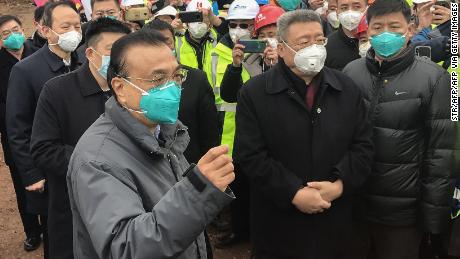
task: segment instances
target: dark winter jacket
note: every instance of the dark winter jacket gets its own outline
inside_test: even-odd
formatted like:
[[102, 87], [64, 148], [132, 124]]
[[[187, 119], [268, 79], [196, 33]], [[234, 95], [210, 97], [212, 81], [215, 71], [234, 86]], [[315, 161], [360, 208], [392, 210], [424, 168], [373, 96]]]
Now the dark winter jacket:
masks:
[[328, 41], [326, 46], [327, 54], [325, 65], [326, 66], [333, 69], [342, 70], [346, 65], [352, 61], [360, 58], [359, 51], [359, 46], [358, 39], [354, 38], [349, 38], [344, 32], [342, 27], [339, 27], [339, 29], [328, 36]]
[[[21, 176], [24, 185], [28, 186], [46, 178], [45, 173], [37, 167], [30, 153], [30, 141], [35, 111], [39, 96], [44, 85], [48, 80], [55, 77], [69, 72], [78, 68], [81, 64], [76, 55], [72, 55], [71, 66], [66, 66], [61, 58], [52, 52], [46, 44], [45, 46], [27, 58], [17, 63], [12, 69], [8, 89], [8, 93], [6, 107], [6, 124], [9, 142], [14, 161]], [[47, 213], [47, 193], [40, 194], [38, 193], [25, 192], [28, 196], [28, 210], [32, 213]]]
[[[7, 137], [5, 116], [6, 114], [6, 104], [8, 88], [9, 80], [11, 71], [14, 65], [20, 61], [11, 54], [3, 47], [0, 51], [0, 127], [1, 141], [3, 150], [4, 160], [8, 166], [12, 166], [14, 161], [11, 155], [10, 149]], [[25, 42], [24, 47], [22, 54], [21, 60], [33, 54], [35, 51], [34, 47], [28, 42]]]
[[367, 103], [370, 107], [370, 120], [374, 129], [373, 140], [375, 147], [375, 154], [372, 172], [365, 186], [357, 215], [360, 219], [391, 226], [413, 226], [417, 224], [432, 233], [439, 233], [445, 230], [449, 221], [453, 191], [457, 172], [454, 167], [454, 147], [456, 139], [456, 124], [450, 120], [450, 75], [438, 65], [424, 58], [415, 57], [414, 47], [408, 47], [397, 57], [379, 64], [375, 59], [373, 50], [369, 51], [366, 57], [350, 63], [343, 71], [351, 77], [362, 90]]
[[181, 98], [179, 113], [179, 120], [188, 127], [188, 132], [190, 136], [190, 142], [184, 154], [187, 159], [190, 163], [197, 163], [202, 156], [210, 149], [219, 145], [220, 140], [219, 131], [219, 123], [217, 110], [215, 104], [215, 99], [213, 91], [207, 79], [206, 75], [203, 71], [185, 66], [183, 67], [188, 70], [187, 79], [182, 85], [183, 88]]
[[51, 258], [57, 258], [62, 259], [73, 258], [72, 241], [72, 217], [66, 182], [67, 167], [73, 150], [79, 139], [87, 129], [104, 111], [104, 104], [109, 95], [103, 92], [89, 69], [88, 62], [79, 69], [71, 73], [52, 79], [46, 83], [40, 95], [36, 109], [31, 138], [31, 154], [38, 169], [44, 172], [48, 185], [49, 201], [48, 216], [49, 249]]

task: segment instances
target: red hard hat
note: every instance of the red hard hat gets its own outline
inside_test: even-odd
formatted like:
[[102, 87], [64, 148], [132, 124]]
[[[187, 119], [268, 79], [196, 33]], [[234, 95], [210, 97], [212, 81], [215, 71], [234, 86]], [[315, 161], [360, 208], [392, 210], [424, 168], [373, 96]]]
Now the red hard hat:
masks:
[[273, 5], [268, 4], [270, 5], [265, 5], [261, 7], [258, 14], [256, 15], [255, 20], [254, 27], [255, 31], [257, 31], [261, 28], [268, 25], [275, 24], [280, 16], [284, 14], [284, 10], [280, 7]]
[[363, 33], [367, 32], [368, 28], [368, 24], [367, 22], [366, 15], [363, 15], [359, 24], [357, 28], [356, 35], [358, 35], [358, 36], [362, 33]]

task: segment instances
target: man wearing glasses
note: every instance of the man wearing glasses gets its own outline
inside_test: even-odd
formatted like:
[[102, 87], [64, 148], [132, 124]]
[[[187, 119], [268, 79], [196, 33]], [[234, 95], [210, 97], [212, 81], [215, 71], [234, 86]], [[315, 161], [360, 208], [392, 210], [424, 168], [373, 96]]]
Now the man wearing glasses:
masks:
[[86, 131], [77, 144], [68, 166], [67, 182], [74, 221], [74, 253], [76, 258], [206, 258], [206, 247], [203, 232], [206, 226], [234, 197], [227, 186], [234, 180], [233, 165], [226, 146], [215, 147], [205, 154], [196, 165], [189, 165], [183, 154], [189, 142], [187, 128], [177, 120], [182, 86], [187, 73], [180, 67], [161, 33], [154, 31], [140, 31], [126, 35], [113, 44], [107, 81], [114, 94], [105, 104], [105, 113]]
[[366, 116], [366, 107], [360, 91], [350, 78], [338, 71], [323, 67], [327, 53], [325, 47], [327, 42], [324, 36], [320, 17], [312, 10], [297, 10], [283, 14], [277, 24], [279, 62], [273, 68], [259, 76], [250, 79], [240, 90], [236, 115], [236, 132], [233, 156], [240, 172], [246, 175], [250, 181], [251, 213], [251, 238], [255, 258], [343, 258], [347, 243], [344, 236], [349, 234], [351, 223], [351, 194], [362, 185], [369, 173], [372, 155], [371, 128]]

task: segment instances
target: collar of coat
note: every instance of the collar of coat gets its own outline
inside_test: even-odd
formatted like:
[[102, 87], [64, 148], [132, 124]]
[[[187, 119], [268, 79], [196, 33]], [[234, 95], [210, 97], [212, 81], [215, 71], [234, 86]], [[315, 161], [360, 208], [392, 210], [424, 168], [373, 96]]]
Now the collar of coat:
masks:
[[[281, 66], [286, 66], [290, 70], [280, 58], [280, 61], [271, 69], [267, 73], [267, 77], [266, 90], [268, 94], [276, 94], [281, 92], [286, 91], [291, 88], [290, 83], [286, 76], [280, 76], [287, 72]], [[342, 83], [334, 74], [329, 68], [325, 67], [321, 70], [322, 81], [321, 86], [317, 87], [329, 86], [333, 89], [338, 91], [342, 91]], [[296, 77], [300, 79], [298, 76], [293, 73], [292, 74]]]
[[338, 34], [342, 40], [345, 44], [351, 46], [358, 47], [359, 43], [359, 39], [355, 38], [351, 38], [346, 35], [344, 31], [344, 29], [341, 24], [339, 28], [337, 31]]
[[[45, 44], [39, 51], [43, 56], [45, 60], [48, 64], [54, 73], [58, 71], [63, 67], [65, 66], [63, 60], [49, 49], [48, 44]], [[84, 62], [81, 62], [76, 52], [76, 51], [71, 53], [71, 66], [72, 68], [76, 68], [80, 66]], [[76, 69], [72, 69], [70, 70], [74, 70]]]
[[118, 129], [131, 139], [135, 144], [150, 154], [165, 156], [171, 151], [180, 154], [184, 152], [188, 145], [190, 139], [187, 131], [187, 127], [185, 126], [179, 121], [175, 124], [170, 125], [166, 124], [160, 124], [161, 130], [160, 137], [165, 144], [160, 146], [159, 142], [152, 132], [143, 124], [133, 117], [129, 111], [119, 105], [113, 96], [105, 103], [105, 113]]
[[79, 88], [81, 93], [84, 97], [103, 92], [102, 88], [101, 88], [93, 75], [90, 70], [89, 66], [89, 62], [85, 62], [79, 69], [75, 71], [77, 77], [79, 82], [78, 83]]
[[409, 45], [406, 49], [403, 50], [400, 54], [393, 58], [388, 60], [383, 61], [381, 64], [375, 59], [375, 52], [372, 48], [367, 54], [366, 59], [366, 65], [368, 69], [373, 75], [381, 77], [391, 76], [400, 73], [408, 67], [414, 62], [415, 58], [415, 50], [414, 46]]

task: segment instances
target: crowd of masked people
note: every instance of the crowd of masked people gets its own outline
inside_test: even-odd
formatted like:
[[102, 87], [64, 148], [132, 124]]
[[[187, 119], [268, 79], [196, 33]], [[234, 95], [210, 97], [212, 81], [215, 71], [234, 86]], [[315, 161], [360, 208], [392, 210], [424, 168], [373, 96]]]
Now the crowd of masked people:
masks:
[[[25, 235], [24, 250], [33, 252], [43, 243], [44, 257], [53, 259], [134, 258], [213, 258], [213, 250], [206, 228], [211, 225], [219, 232], [212, 244], [221, 250], [250, 241], [252, 259], [407, 259], [460, 258], [460, 160], [457, 123], [451, 120], [451, 73], [457, 68], [450, 63], [456, 44], [451, 38], [452, 1], [432, 0], [286, 0], [256, 1], [171, 0], [135, 26], [124, 19], [125, 7], [117, 0], [91, 0], [91, 15], [86, 23], [72, 1], [51, 1], [35, 9], [32, 36], [27, 39], [22, 21], [14, 15], [0, 15], [0, 132], [5, 161], [10, 170]], [[180, 18], [183, 12], [201, 12], [202, 21], [185, 23]], [[261, 50], [249, 50], [249, 43], [263, 44]], [[150, 1], [147, 5], [150, 11], [158, 1]]]

